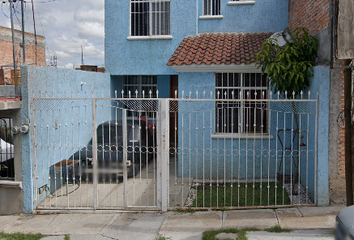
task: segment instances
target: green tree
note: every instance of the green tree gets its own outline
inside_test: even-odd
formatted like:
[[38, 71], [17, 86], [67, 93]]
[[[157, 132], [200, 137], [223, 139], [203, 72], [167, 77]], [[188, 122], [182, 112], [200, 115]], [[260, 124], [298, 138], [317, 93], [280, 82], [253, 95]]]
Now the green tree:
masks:
[[[263, 74], [267, 73], [267, 80], [269, 88], [274, 92], [278, 92], [288, 98], [297, 98], [301, 92], [310, 85], [310, 80], [313, 76], [313, 66], [317, 57], [318, 39], [310, 34], [306, 28], [296, 28], [293, 32], [290, 41], [281, 47], [280, 47], [276, 39], [266, 39], [262, 44], [262, 48], [256, 55], [256, 64], [259, 68], [261, 67]], [[296, 126], [296, 145], [299, 149], [299, 139], [301, 132], [299, 126], [296, 106], [294, 100], [292, 103]], [[297, 171], [293, 178], [295, 179], [299, 178]], [[299, 153], [296, 157], [299, 165]]]
[[256, 63], [262, 70], [262, 74], [267, 73], [267, 81], [271, 89], [275, 92], [279, 92], [284, 95], [286, 91], [291, 99], [293, 91], [297, 97], [302, 90], [309, 86], [310, 80], [313, 76], [313, 68], [317, 55], [318, 39], [310, 34], [306, 28], [296, 28], [293, 32], [291, 39], [287, 44], [282, 47], [279, 46], [277, 40], [273, 39], [266, 39], [262, 44], [262, 48], [256, 55]]

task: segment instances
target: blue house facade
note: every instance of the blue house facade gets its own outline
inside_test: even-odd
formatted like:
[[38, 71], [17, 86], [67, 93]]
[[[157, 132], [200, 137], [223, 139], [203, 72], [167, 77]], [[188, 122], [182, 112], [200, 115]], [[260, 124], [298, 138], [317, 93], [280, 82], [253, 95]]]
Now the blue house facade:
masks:
[[[172, 0], [157, 1], [153, 0], [149, 1], [143, 0], [121, 1], [108, 0], [105, 4], [105, 57], [106, 69], [112, 76], [112, 83], [118, 90], [124, 87], [124, 77], [127, 84], [130, 80], [128, 76], [154, 76], [153, 84], [160, 93], [159, 97], [169, 97], [171, 77], [181, 74], [172, 68], [166, 65], [172, 55], [184, 38], [204, 33], [220, 32], [229, 33], [281, 32], [287, 26], [288, 10], [288, 1], [282, 0], [247, 1], [213, 0], [180, 1]], [[178, 78], [178, 88], [182, 89], [183, 80]], [[210, 81], [214, 82], [214, 70], [210, 69], [211, 76]], [[199, 79], [194, 79], [193, 82], [200, 83]]]
[[[130, 90], [132, 94], [137, 90], [140, 98], [144, 89], [145, 95], [152, 89], [152, 97], [167, 98], [174, 98], [177, 89], [179, 99], [203, 98], [203, 94], [212, 99], [264, 100], [277, 98], [276, 94], [270, 96], [264, 78], [255, 63], [255, 53], [260, 50], [262, 41], [268, 38], [275, 32], [283, 31], [288, 26], [288, 14], [289, 0], [197, 0], [193, 1], [169, 0], [129, 0], [123, 1], [105, 0], [105, 63], [107, 71], [111, 74], [111, 86], [113, 91], [123, 89], [125, 98]], [[324, 114], [323, 120], [304, 116], [295, 122], [291, 110], [283, 115], [271, 115], [276, 111], [268, 111], [272, 103], [263, 108], [253, 105], [242, 109], [225, 101], [211, 101], [198, 106], [199, 111], [180, 113], [176, 117], [178, 136], [171, 140], [172, 144], [178, 147], [178, 177], [202, 178], [231, 180], [236, 178], [248, 181], [250, 179], [277, 178], [277, 171], [293, 174], [292, 155], [281, 150], [286, 139], [296, 139], [288, 129], [297, 129], [301, 135], [301, 128], [311, 129], [298, 138], [306, 140], [306, 146], [314, 152], [317, 147], [315, 128], [309, 128], [319, 123], [326, 124], [328, 115]], [[315, 166], [316, 162], [300, 156], [298, 162], [300, 181], [311, 181], [309, 188], [311, 198], [315, 199], [319, 190], [324, 198], [318, 199], [319, 204], [327, 204], [328, 187], [325, 183], [321, 188], [321, 179], [316, 179], [315, 169], [322, 171], [321, 176], [326, 179], [326, 159], [323, 167]], [[319, 91], [321, 84], [329, 79], [327, 69], [319, 68], [315, 70], [314, 84], [308, 89], [315, 93]], [[301, 153], [300, 143], [290, 143], [291, 147]], [[179, 109], [187, 108], [188, 103], [180, 102]], [[325, 85], [323, 96], [329, 91]], [[281, 165], [282, 161], [288, 161], [287, 166]], [[301, 177], [306, 173], [313, 177]], [[252, 153], [243, 149], [254, 149]], [[316, 93], [310, 97], [316, 99]], [[323, 135], [329, 134], [326, 129]]]

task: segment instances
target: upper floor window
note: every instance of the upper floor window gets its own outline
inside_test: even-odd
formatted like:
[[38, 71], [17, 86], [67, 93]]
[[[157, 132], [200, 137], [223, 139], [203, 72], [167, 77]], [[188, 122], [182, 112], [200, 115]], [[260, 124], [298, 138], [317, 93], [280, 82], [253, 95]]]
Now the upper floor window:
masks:
[[216, 133], [268, 133], [267, 101], [263, 101], [268, 98], [266, 77], [260, 73], [216, 73], [215, 78], [215, 87], [217, 99], [219, 99], [216, 103]]
[[131, 31], [130, 36], [145, 36], [166, 35], [170, 35], [170, 0], [131, 0], [131, 10], [130, 8], [131, 16]]
[[203, 15], [206, 16], [216, 16], [221, 15], [221, 0], [203, 0]]

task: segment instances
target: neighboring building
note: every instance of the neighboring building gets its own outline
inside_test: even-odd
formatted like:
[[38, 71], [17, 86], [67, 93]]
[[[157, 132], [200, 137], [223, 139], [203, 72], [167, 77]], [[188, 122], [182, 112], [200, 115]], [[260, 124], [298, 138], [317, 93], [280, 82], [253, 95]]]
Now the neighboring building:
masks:
[[76, 70], [88, 71], [93, 72], [98, 72], [105, 73], [105, 68], [103, 67], [99, 67], [95, 65], [81, 65], [80, 68], [76, 68]]
[[[329, 81], [330, 95], [329, 141], [329, 177], [330, 201], [334, 204], [341, 204], [345, 202], [346, 191], [345, 174], [345, 131], [344, 124], [341, 124], [343, 116], [342, 111], [344, 108], [344, 71], [340, 67], [340, 62], [335, 57], [333, 51], [336, 46], [334, 35], [338, 22], [339, 17], [332, 13], [335, 11], [334, 7], [338, 10], [338, 3], [331, 6], [332, 1], [328, 0], [320, 0], [316, 1], [306, 0], [291, 0], [289, 11], [289, 28], [293, 29], [297, 27], [305, 27], [309, 29], [310, 34], [315, 35], [319, 40], [319, 47], [317, 64], [325, 67], [331, 72]], [[333, 16], [335, 25], [331, 26], [331, 19]], [[351, 12], [346, 10], [347, 13]]]
[[[12, 32], [10, 28], [0, 26], [0, 69], [4, 69], [4, 81], [1, 78], [1, 73], [0, 76], [0, 85], [4, 85], [4, 82], [8, 85], [15, 84], [14, 78], [13, 65], [13, 53]], [[34, 34], [25, 32], [26, 56], [26, 64], [29, 65], [46, 66], [45, 47], [45, 37], [43, 36], [37, 35], [37, 48], [35, 45], [35, 41]], [[22, 65], [23, 44], [22, 37], [22, 32], [18, 30], [15, 30], [15, 39], [16, 57], [18, 72], [19, 74], [19, 66]], [[12, 69], [12, 74], [10, 73]]]

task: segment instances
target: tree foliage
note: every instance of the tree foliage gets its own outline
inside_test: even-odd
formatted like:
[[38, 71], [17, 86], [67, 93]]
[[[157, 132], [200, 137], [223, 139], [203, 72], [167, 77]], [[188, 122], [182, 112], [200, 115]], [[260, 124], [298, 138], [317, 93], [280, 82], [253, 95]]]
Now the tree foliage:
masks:
[[261, 67], [263, 74], [267, 72], [267, 82], [269, 83], [269, 87], [275, 92], [279, 92], [283, 95], [287, 90], [289, 98], [294, 91], [296, 96], [304, 89], [309, 86], [310, 80], [313, 76], [313, 67], [317, 54], [318, 39], [315, 37], [309, 34], [307, 28], [296, 28], [293, 32], [291, 39], [287, 44], [282, 47], [279, 46], [277, 40], [273, 39], [266, 39], [262, 44], [262, 49], [256, 54], [256, 62], [259, 68]]

